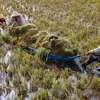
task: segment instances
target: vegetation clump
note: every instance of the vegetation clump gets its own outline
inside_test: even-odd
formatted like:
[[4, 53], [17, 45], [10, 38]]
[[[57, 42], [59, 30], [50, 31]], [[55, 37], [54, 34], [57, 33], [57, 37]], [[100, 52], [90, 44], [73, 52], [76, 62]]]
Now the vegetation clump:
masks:
[[64, 57], [69, 56], [75, 56], [77, 53], [75, 49], [73, 50], [69, 49], [71, 48], [66, 48], [67, 46], [66, 41], [65, 43], [63, 39], [52, 39], [49, 44], [50, 47], [49, 47], [51, 50], [52, 54], [54, 54], [59, 55]]
[[37, 32], [38, 34], [38, 29], [35, 24], [28, 23], [30, 24], [21, 25], [23, 26], [10, 27], [9, 31], [10, 35], [6, 38], [8, 39], [4, 39], [6, 40], [7, 43], [7, 41], [12, 44], [17, 45], [15, 44], [20, 45], [21, 45], [22, 42], [24, 42], [24, 44], [28, 45], [35, 42], [37, 37], [36, 36]]

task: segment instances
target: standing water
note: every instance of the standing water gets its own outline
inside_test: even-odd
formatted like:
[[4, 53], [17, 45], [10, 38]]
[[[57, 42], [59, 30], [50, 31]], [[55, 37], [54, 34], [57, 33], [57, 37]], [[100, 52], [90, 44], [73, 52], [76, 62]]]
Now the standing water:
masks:
[[8, 50], [4, 58], [4, 63], [7, 65], [11, 64], [10, 63], [10, 59], [12, 51], [10, 50]]
[[[8, 100], [8, 98], [11, 100], [12, 96], [14, 96], [15, 93], [14, 90], [12, 90], [8, 93], [7, 94], [7, 89], [5, 88], [9, 87], [7, 85], [7, 75], [5, 71], [4, 70], [0, 70], [0, 86], [2, 90], [1, 92], [0, 90], [0, 100]], [[6, 66], [7, 69], [9, 65], [10, 68], [10, 59], [12, 51], [10, 50], [8, 50], [5, 56], [4, 55], [4, 59], [3, 57], [0, 63], [4, 63]], [[1, 59], [1, 58], [0, 57], [0, 59]]]
[[4, 32], [2, 28], [0, 26], [0, 35], [4, 35]]

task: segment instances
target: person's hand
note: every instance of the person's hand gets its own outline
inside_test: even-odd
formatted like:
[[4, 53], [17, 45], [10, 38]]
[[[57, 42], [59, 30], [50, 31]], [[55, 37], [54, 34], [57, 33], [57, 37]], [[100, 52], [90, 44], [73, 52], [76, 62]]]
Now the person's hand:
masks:
[[86, 54], [88, 57], [89, 53], [89, 52], [87, 52]]

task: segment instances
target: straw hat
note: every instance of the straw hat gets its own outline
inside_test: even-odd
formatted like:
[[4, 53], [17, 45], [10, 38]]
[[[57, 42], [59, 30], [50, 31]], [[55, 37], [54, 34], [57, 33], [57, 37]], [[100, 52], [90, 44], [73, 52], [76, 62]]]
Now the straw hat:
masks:
[[12, 15], [10, 16], [12, 17], [16, 17], [22, 15], [16, 11], [13, 11]]
[[4, 18], [3, 14], [0, 14], [0, 19], [4, 19]]

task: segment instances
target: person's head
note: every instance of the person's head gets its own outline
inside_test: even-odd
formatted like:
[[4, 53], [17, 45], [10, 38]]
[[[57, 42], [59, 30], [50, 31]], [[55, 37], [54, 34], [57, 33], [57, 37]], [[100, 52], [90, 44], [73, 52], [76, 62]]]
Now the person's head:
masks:
[[4, 19], [5, 17], [2, 15], [4, 14], [0, 14], [0, 19]]
[[22, 15], [16, 11], [13, 11], [12, 15], [11, 16], [12, 20], [13, 20], [17, 21], [17, 17], [18, 18]]
[[17, 19], [21, 16], [16, 16], [12, 17], [12, 20], [17, 21]]
[[1, 28], [5, 28], [6, 24], [6, 21], [4, 16], [2, 15], [4, 14], [0, 14], [0, 26]]
[[1, 23], [6, 22], [5, 19], [6, 18], [2, 15], [4, 14], [0, 14], [0, 21]]

